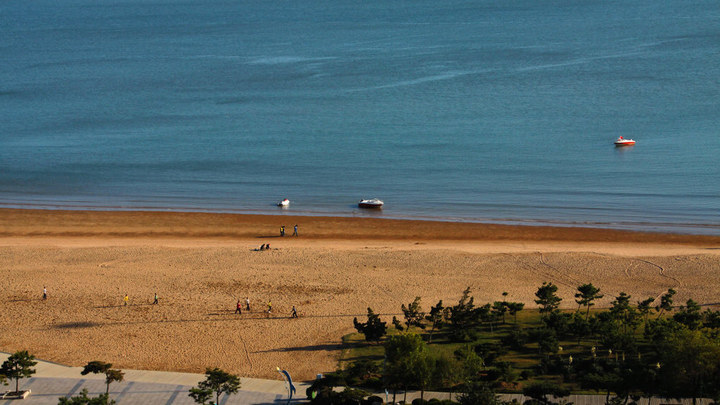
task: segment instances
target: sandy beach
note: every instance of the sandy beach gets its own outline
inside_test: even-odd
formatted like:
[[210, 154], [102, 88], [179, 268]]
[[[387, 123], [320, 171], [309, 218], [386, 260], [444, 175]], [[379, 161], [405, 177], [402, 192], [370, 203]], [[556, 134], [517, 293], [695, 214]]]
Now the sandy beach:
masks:
[[[276, 365], [288, 370], [300, 381], [336, 368], [341, 336], [353, 332], [352, 317], [364, 317], [369, 305], [387, 321], [400, 314], [400, 305], [420, 295], [425, 310], [441, 299], [447, 305], [454, 305], [466, 287], [471, 287], [477, 303], [500, 300], [505, 290], [509, 300], [525, 302], [527, 310], [535, 310], [534, 293], [544, 280], [558, 284], [565, 308], [574, 308], [575, 287], [590, 281], [606, 294], [599, 306], [606, 306], [621, 290], [633, 296], [633, 301], [659, 296], [669, 288], [677, 289], [676, 304], [692, 298], [706, 306], [720, 305], [720, 237], [637, 233], [597, 229], [532, 227], [372, 219], [181, 213], [16, 210], [0, 209], [0, 273], [1, 277], [0, 350], [11, 352], [25, 348], [42, 359], [78, 366], [93, 360], [104, 360], [122, 368], [200, 372], [212, 365], [248, 377], [277, 378]], [[251, 313], [234, 314], [236, 299], [251, 298]], [[299, 319], [288, 318], [293, 304], [301, 314]], [[273, 311], [268, 318], [263, 310], [271, 300]], [[291, 237], [294, 224], [298, 224], [300, 237]], [[257, 251], [260, 245], [270, 243], [271, 251]], [[279, 237], [280, 226], [286, 225], [286, 237]], [[47, 287], [48, 300], [42, 300], [42, 288]], [[129, 306], [123, 303], [124, 294], [129, 295]], [[151, 304], [157, 292], [160, 304]]]

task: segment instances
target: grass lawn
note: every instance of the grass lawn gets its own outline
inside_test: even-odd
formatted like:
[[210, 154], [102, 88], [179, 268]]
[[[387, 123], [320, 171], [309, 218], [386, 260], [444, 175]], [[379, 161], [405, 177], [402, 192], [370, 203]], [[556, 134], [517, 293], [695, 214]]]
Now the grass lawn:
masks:
[[[510, 381], [497, 385], [500, 392], [518, 392], [525, 386], [534, 382], [549, 381], [560, 384], [574, 393], [598, 393], [594, 391], [583, 390], [577, 381], [565, 378], [559, 368], [572, 370], [572, 365], [583, 359], [589, 361], [593, 356], [593, 347], [597, 358], [619, 358], [623, 353], [609, 353], [607, 349], [602, 347], [599, 335], [592, 338], [559, 340], [560, 349], [554, 353], [541, 353], [537, 342], [528, 342], [517, 348], [502, 342], [514, 330], [520, 330], [527, 333], [545, 326], [537, 310], [526, 310], [517, 314], [517, 319], [507, 315], [503, 325], [501, 320], [494, 325], [484, 324], [475, 330], [471, 341], [462, 342], [452, 341], [447, 327], [434, 332], [431, 340], [430, 329], [411, 328], [409, 332], [421, 334], [431, 354], [455, 359], [462, 349], [474, 350], [485, 362], [484, 372], [492, 374], [499, 362], [507, 362], [511, 365]], [[349, 370], [359, 362], [374, 362], [376, 366], [374, 373], [374, 384], [378, 384], [378, 378], [381, 373], [384, 356], [384, 348], [381, 342], [366, 342], [363, 334], [353, 333], [343, 337], [343, 350], [338, 366], [338, 370]], [[639, 343], [640, 352], [649, 351], [651, 347], [642, 340], [642, 328], [638, 328], [635, 335]], [[552, 363], [555, 370], [541, 371], [540, 366], [543, 359]], [[403, 333], [390, 324], [387, 330], [388, 335]], [[362, 384], [363, 376], [356, 376], [355, 380]], [[458, 367], [462, 369], [462, 362], [458, 361]], [[575, 311], [564, 311], [571, 314]]]

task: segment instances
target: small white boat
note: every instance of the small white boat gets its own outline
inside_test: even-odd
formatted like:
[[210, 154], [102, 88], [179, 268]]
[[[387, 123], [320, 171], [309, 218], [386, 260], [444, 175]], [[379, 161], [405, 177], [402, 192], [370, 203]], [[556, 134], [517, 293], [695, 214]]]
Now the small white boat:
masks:
[[382, 208], [384, 202], [376, 198], [372, 199], [365, 199], [361, 200], [358, 204], [359, 208]]
[[630, 139], [624, 139], [623, 136], [621, 136], [614, 142], [615, 146], [631, 146], [635, 145], [636, 142], [634, 140]]
[[289, 207], [290, 203], [290, 200], [286, 198], [287, 199], [284, 199], [277, 204], [277, 206], [282, 207]]

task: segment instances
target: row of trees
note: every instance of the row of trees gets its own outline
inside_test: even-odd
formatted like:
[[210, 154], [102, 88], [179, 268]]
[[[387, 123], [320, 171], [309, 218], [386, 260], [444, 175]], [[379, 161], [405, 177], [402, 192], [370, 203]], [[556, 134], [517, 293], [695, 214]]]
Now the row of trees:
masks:
[[[465, 290], [457, 304], [446, 308], [439, 302], [427, 313], [423, 312], [419, 298], [401, 307], [405, 321], [393, 317], [392, 324], [403, 333], [387, 336], [388, 326], [369, 307], [367, 323], [354, 319], [355, 328], [370, 342], [383, 343], [384, 361], [361, 360], [338, 372], [348, 382], [395, 389], [466, 389], [484, 384], [497, 388], [519, 390], [541, 402], [549, 395], [559, 396], [569, 388], [598, 390], [605, 393], [608, 400], [625, 404], [644, 396], [684, 397], [693, 398], [709, 397], [720, 399], [720, 311], [704, 310], [692, 299], [677, 307], [673, 302], [676, 291], [670, 289], [660, 297], [633, 302], [631, 296], [621, 291], [606, 310], [590, 311], [604, 294], [592, 284], [579, 285], [575, 294], [576, 311], [559, 311], [562, 300], [557, 293], [558, 287], [551, 283], [543, 283], [535, 293], [538, 312], [533, 321], [518, 325], [517, 314], [524, 309], [522, 303], [507, 302], [505, 292], [501, 301], [476, 307], [469, 289]], [[522, 363], [520, 373], [515, 358], [534, 358], [532, 367]], [[452, 356], [445, 354], [448, 341], [457, 347]], [[506, 324], [505, 315], [513, 316], [514, 323]], [[443, 345], [433, 344], [440, 334]]]
[[[442, 328], [446, 329], [453, 340], [460, 341], [470, 340], [477, 337], [475, 331], [480, 326], [487, 326], [491, 332], [500, 322], [504, 325], [506, 321], [506, 315], [512, 316], [517, 324], [517, 314], [524, 309], [524, 303], [516, 302], [510, 302], [506, 300], [489, 303], [479, 307], [474, 304], [474, 298], [470, 294], [472, 290], [468, 287], [463, 293], [457, 305], [449, 307], [444, 307], [442, 299], [426, 313], [422, 310], [420, 302], [421, 298], [417, 297], [407, 307], [403, 304], [401, 308], [405, 320], [402, 322], [393, 316], [392, 323], [395, 328], [401, 331], [415, 327], [425, 330], [429, 328], [428, 338], [431, 343], [434, 332]], [[353, 321], [356, 329], [365, 336], [366, 340], [379, 342], [381, 338], [387, 334], [387, 325], [368, 307], [368, 321], [361, 324], [355, 317]], [[503, 297], [507, 298], [507, 293], [503, 292]]]

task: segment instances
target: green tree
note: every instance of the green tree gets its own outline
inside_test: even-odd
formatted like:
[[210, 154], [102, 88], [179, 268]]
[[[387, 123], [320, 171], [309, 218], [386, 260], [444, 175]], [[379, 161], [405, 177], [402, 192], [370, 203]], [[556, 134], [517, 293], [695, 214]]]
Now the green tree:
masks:
[[429, 314], [424, 318], [429, 322], [431, 326], [430, 334], [429, 338], [429, 342], [432, 342], [433, 333], [436, 329], [440, 329], [444, 322], [447, 315], [448, 310], [444, 307], [441, 299], [436, 305], [436, 306], [431, 307]]
[[537, 382], [523, 388], [523, 394], [533, 399], [525, 402], [526, 405], [535, 404], [554, 404], [548, 398], [548, 394], [558, 398], [570, 396], [569, 390], [552, 383], [545, 381], [542, 382]]
[[111, 383], [116, 381], [118, 382], [122, 381], [124, 377], [124, 373], [120, 370], [116, 369], [112, 369], [112, 364], [99, 361], [90, 361], [84, 368], [81, 372], [81, 375], [86, 375], [90, 373], [97, 374], [103, 373], [106, 377], [106, 398], [109, 398], [109, 387]]
[[473, 381], [467, 384], [464, 392], [457, 398], [460, 405], [499, 405], [503, 404], [499, 397], [486, 382]]
[[34, 356], [29, 354], [27, 351], [18, 351], [13, 354], [4, 362], [0, 368], [0, 375], [4, 375], [6, 378], [15, 380], [15, 392], [19, 394], [19, 380], [23, 378], [28, 378], [37, 371], [33, 368], [37, 363]]
[[659, 362], [661, 366], [658, 373], [659, 381], [658, 385], [664, 389], [664, 394], [668, 397], [676, 398], [687, 397], [693, 398], [694, 403], [697, 398], [708, 397], [717, 397], [720, 393], [720, 342], [717, 338], [713, 338], [698, 330], [683, 329], [676, 330], [666, 339], [658, 345], [657, 350], [660, 356]]
[[330, 387], [325, 386], [320, 388], [316, 391], [315, 397], [311, 399], [310, 404], [313, 405], [354, 405], [358, 404], [369, 394], [363, 390], [346, 387], [342, 392], [336, 392]]
[[645, 322], [647, 322], [651, 307], [652, 303], [654, 302], [654, 298], [650, 297], [645, 300], [641, 301], [638, 301], [637, 311], [638, 309], [638, 311], [642, 316]]
[[635, 330], [640, 322], [640, 318], [638, 313], [630, 304], [630, 300], [631, 296], [623, 292], [621, 292], [611, 304], [610, 313], [613, 319], [619, 322], [622, 327], [623, 333], [627, 333], [629, 328], [631, 330]]
[[578, 292], [575, 294], [576, 302], [578, 305], [578, 312], [581, 306], [587, 307], [586, 316], [586, 320], [589, 316], [590, 307], [594, 305], [595, 300], [603, 298], [604, 295], [600, 294], [600, 289], [595, 287], [591, 283], [587, 284], [583, 284], [577, 288]]
[[538, 299], [534, 302], [540, 306], [539, 310], [541, 314], [548, 314], [557, 310], [562, 299], [558, 297], [556, 293], [558, 288], [552, 283], [544, 282], [542, 286], [538, 288], [537, 292], [535, 294]]
[[701, 308], [693, 299], [688, 299], [685, 306], [681, 306], [676, 314], [673, 315], [673, 319], [678, 322], [688, 327], [689, 329], [694, 330], [698, 329], [702, 326], [703, 316], [701, 312]]
[[485, 367], [485, 363], [482, 357], [468, 344], [467, 344], [456, 352], [456, 357], [462, 362], [462, 369], [463, 379], [467, 381], [476, 381]]
[[505, 322], [505, 315], [508, 311], [508, 307], [507, 305], [508, 303], [504, 301], [495, 301], [492, 306], [492, 310], [493, 316], [496, 319], [502, 319], [502, 323], [504, 326]]
[[207, 368], [205, 373], [206, 379], [198, 383], [198, 387], [190, 389], [190, 396], [198, 403], [203, 404], [209, 399], [207, 394], [215, 394], [215, 403], [220, 404], [220, 396], [223, 394], [229, 395], [237, 393], [241, 386], [239, 376], [228, 373], [218, 368]]
[[545, 354], [548, 358], [551, 353], [557, 353], [559, 349], [559, 343], [558, 339], [554, 330], [546, 328], [541, 328], [533, 332], [533, 336], [538, 343], [538, 350], [540, 354]]
[[358, 322], [356, 317], [353, 321], [354, 326], [358, 332], [364, 334], [366, 341], [374, 341], [379, 342], [381, 338], [387, 333], [387, 327], [386, 323], [381, 321], [378, 315], [374, 314], [371, 308], [368, 307], [367, 322], [363, 323]]
[[393, 326], [397, 329], [397, 330], [402, 331], [405, 329], [402, 323], [398, 320], [396, 316], [393, 316], [392, 321]]
[[[631, 361], [621, 362], [613, 360], [599, 361], [591, 372], [583, 376], [581, 382], [583, 387], [594, 389], [598, 391], [602, 390], [606, 392], [606, 403], [623, 405], [628, 403], [630, 397], [644, 391], [648, 383], [648, 378], [651, 378], [647, 368], [635, 361]], [[615, 398], [610, 398], [611, 393], [615, 393]]]
[[99, 405], [114, 404], [117, 403], [113, 400], [109, 400], [108, 394], [102, 394], [97, 397], [89, 397], [87, 388], [83, 388], [79, 395], [67, 398], [68, 397], [60, 397], [59, 400], [58, 405]]
[[513, 368], [510, 362], [503, 361], [499, 361], [494, 364], [495, 371], [497, 372], [497, 380], [506, 383], [512, 383], [516, 381], [519, 377], [519, 373]]
[[435, 373], [436, 358], [430, 355], [429, 350], [425, 349], [411, 357], [411, 362], [413, 371], [412, 374], [412, 378], [416, 387], [420, 389], [421, 393], [420, 401], [424, 401], [424, 392], [432, 386]]
[[497, 319], [498, 314], [493, 311], [491, 304], [488, 303], [482, 306], [475, 308], [474, 314], [478, 320], [482, 323], [488, 323], [490, 332], [492, 333], [494, 324]]
[[569, 330], [577, 339], [578, 345], [582, 339], [587, 336], [592, 332], [591, 326], [589, 321], [579, 313], [574, 313], [568, 326]]
[[433, 371], [433, 386], [439, 388], [449, 388], [450, 400], [452, 399], [452, 393], [455, 386], [462, 381], [461, 367], [456, 360], [445, 355], [438, 355], [435, 359], [435, 363]]
[[673, 297], [676, 293], [675, 289], [670, 288], [672, 289], [668, 289], [667, 293], [661, 296], [661, 300], [658, 306], [656, 306], [656, 310], [658, 313], [658, 320], [662, 316], [663, 312], [670, 312], [673, 308]]
[[193, 387], [189, 391], [189, 396], [197, 403], [201, 404], [205, 404], [212, 399], [213, 393], [211, 389]]
[[410, 333], [401, 334], [389, 336], [384, 345], [385, 351], [385, 368], [383, 374], [383, 378], [390, 387], [395, 388], [402, 388], [405, 392], [408, 387], [418, 385], [426, 385], [431, 373], [431, 369], [428, 364], [428, 356], [426, 344], [418, 334]]
[[646, 324], [644, 332], [644, 337], [654, 343], [659, 344], [667, 340], [680, 330], [685, 328], [683, 325], [671, 318], [663, 318], [659, 319], [650, 319]]
[[479, 324], [479, 313], [474, 304], [474, 297], [470, 296], [471, 289], [468, 287], [463, 292], [463, 294], [457, 305], [450, 308], [449, 315], [450, 326], [452, 333], [452, 337], [456, 340], [463, 341], [468, 340], [470, 333]]
[[425, 314], [422, 310], [420, 303], [421, 297], [415, 297], [414, 301], [407, 306], [407, 307], [403, 304], [401, 305], [401, 309], [404, 315], [406, 326], [409, 331], [410, 326], [415, 326], [423, 328], [422, 322], [425, 316]]
[[702, 313], [704, 327], [715, 329], [720, 329], [720, 311], [714, 311], [707, 309]]
[[514, 317], [514, 323], [517, 324], [517, 313], [524, 309], [524, 303], [516, 302], [508, 302], [507, 305], [508, 309], [508, 313]]

